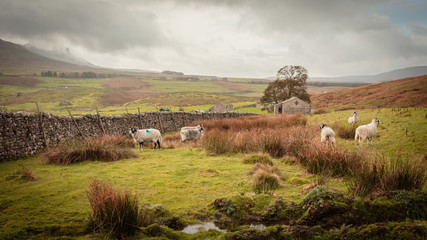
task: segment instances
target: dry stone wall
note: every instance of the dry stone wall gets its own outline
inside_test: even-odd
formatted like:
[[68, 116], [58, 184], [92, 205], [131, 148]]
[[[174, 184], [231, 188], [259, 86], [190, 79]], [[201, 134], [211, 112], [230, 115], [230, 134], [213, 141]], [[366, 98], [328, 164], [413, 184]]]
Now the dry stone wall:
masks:
[[47, 146], [56, 145], [61, 142], [79, 137], [90, 137], [104, 134], [115, 135], [127, 135], [130, 127], [135, 126], [142, 128], [155, 128], [165, 132], [177, 131], [184, 126], [206, 120], [229, 118], [234, 118], [253, 114], [232, 112], [224, 113], [199, 113], [177, 112], [146, 112], [139, 114], [134, 114], [112, 115], [106, 116], [94, 114], [90, 114], [79, 116], [62, 116], [44, 113], [37, 114], [31, 113], [18, 113], [0, 112], [0, 161], [11, 159], [16, 159], [28, 155], [34, 155], [43, 151]]

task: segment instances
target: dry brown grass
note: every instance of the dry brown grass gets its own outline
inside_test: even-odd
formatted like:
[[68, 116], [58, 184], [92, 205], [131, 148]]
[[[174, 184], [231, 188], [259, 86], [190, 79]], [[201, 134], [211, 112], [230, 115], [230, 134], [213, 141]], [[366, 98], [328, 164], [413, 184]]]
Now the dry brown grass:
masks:
[[404, 107], [427, 107], [427, 75], [409, 78], [388, 82], [374, 84], [348, 89], [340, 90], [323, 94], [312, 96], [311, 99], [313, 108], [321, 108], [330, 107], [343, 108], [339, 106], [346, 106], [346, 108], [353, 108], [357, 109], [370, 108], [381, 108]]
[[262, 193], [269, 194], [273, 194], [281, 185], [281, 174], [280, 169], [276, 166], [268, 164], [263, 164], [257, 163], [253, 168], [251, 173], [252, 175], [252, 180], [254, 185], [253, 185], [255, 193], [259, 194]]
[[152, 86], [152, 84], [148, 82], [145, 82], [135, 78], [113, 78], [111, 79], [106, 81], [101, 84], [101, 86], [102, 86], [109, 89], [118, 90], [124, 91], [135, 90], [142, 88], [146, 89]]
[[154, 91], [115, 91], [113, 92], [107, 93], [100, 96], [99, 96], [98, 100], [101, 104], [105, 106], [116, 105], [121, 105], [128, 102], [147, 97], [151, 96], [158, 95], [158, 93]]
[[178, 132], [172, 135], [167, 135], [163, 137], [162, 142], [162, 146], [169, 149], [185, 147], [196, 148], [200, 148], [201, 144], [201, 140], [191, 140], [183, 142], [181, 142], [180, 135], [180, 133]]
[[122, 192], [112, 188], [112, 186], [106, 183], [96, 179], [93, 179], [89, 186], [87, 193], [91, 208], [92, 209], [91, 222], [94, 231], [100, 231], [105, 232], [116, 239], [125, 239], [135, 234], [142, 222], [142, 216], [139, 210], [138, 198], [129, 192]]
[[41, 155], [45, 162], [49, 164], [58, 164], [67, 165], [84, 161], [116, 161], [122, 159], [137, 157], [137, 154], [128, 148], [134, 146], [134, 141], [123, 136], [101, 136], [86, 140], [77, 140], [65, 142], [54, 148], [49, 149], [49, 151]]
[[12, 77], [10, 78], [0, 78], [0, 84], [4, 84], [15, 85], [20, 86], [33, 87], [38, 84], [43, 83], [45, 82], [43, 81], [35, 78], [29, 77]]

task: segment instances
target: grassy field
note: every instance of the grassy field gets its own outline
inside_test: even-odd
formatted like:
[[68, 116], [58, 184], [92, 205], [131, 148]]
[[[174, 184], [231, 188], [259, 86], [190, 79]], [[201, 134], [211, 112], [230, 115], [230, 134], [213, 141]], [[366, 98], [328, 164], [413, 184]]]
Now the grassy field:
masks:
[[[0, 231], [0, 238], [12, 238], [32, 232], [36, 234], [39, 232], [46, 233], [55, 229], [61, 232], [72, 232], [76, 235], [84, 234], [85, 226], [88, 222], [89, 210], [89, 203], [86, 195], [86, 191], [91, 178], [96, 178], [107, 181], [120, 188], [130, 190], [138, 195], [141, 203], [161, 204], [175, 215], [184, 215], [189, 212], [195, 212], [205, 207], [217, 198], [237, 195], [241, 192], [247, 193], [252, 191], [248, 173], [253, 165], [242, 163], [243, 155], [219, 156], [210, 156], [199, 149], [183, 148], [155, 151], [147, 150], [139, 154], [139, 158], [107, 163], [101, 162], [87, 162], [67, 166], [49, 165], [43, 164], [39, 157], [35, 157], [12, 162], [1, 163], [0, 172], [0, 223], [2, 227]], [[273, 161], [280, 167], [285, 177], [283, 187], [277, 191], [276, 195], [284, 198], [288, 201], [298, 202], [304, 196], [299, 192], [304, 186], [315, 182], [315, 176], [306, 173], [301, 167], [286, 163], [279, 159]], [[11, 179], [15, 172], [24, 167], [32, 171], [37, 180], [28, 182], [18, 179]], [[338, 189], [345, 189], [342, 181], [338, 179], [332, 179], [330, 185]]]
[[[355, 124], [358, 125], [369, 124], [373, 118], [378, 118], [381, 122], [378, 128], [376, 135], [373, 140], [374, 145], [365, 148], [369, 150], [378, 151], [388, 157], [393, 158], [403, 157], [404, 158], [417, 156], [426, 158], [427, 154], [427, 108], [397, 108], [395, 109], [372, 109], [356, 110], [361, 121]], [[347, 119], [352, 116], [353, 110], [332, 112], [328, 114], [312, 115], [309, 119], [309, 123], [317, 125], [324, 123], [330, 126], [337, 122], [343, 125], [348, 125]], [[350, 148], [354, 147], [354, 139], [339, 139], [338, 144]]]
[[[14, 161], [0, 163], [0, 238], [13, 239], [20, 236], [24, 238], [54, 239], [58, 236], [66, 235], [76, 239], [97, 239], [101, 236], [86, 231], [90, 210], [86, 193], [90, 179], [95, 178], [104, 180], [121, 189], [126, 189], [137, 195], [141, 204], [160, 204], [173, 214], [192, 221], [187, 214], [196, 212], [205, 208], [217, 198], [230, 198], [243, 193], [247, 196], [254, 196], [249, 173], [253, 166], [252, 164], [244, 164], [242, 160], [251, 154], [238, 154], [210, 155], [200, 148], [184, 144], [185, 147], [152, 151], [148, 148], [143, 152], [138, 152], [138, 158], [122, 160], [115, 162], [86, 162], [65, 166], [43, 164], [41, 157], [32, 157]], [[364, 147], [364, 151], [382, 154], [388, 159], [398, 159], [402, 156], [409, 158], [420, 157], [425, 159], [427, 138], [427, 109], [388, 109], [362, 110], [358, 111], [362, 124], [368, 123], [374, 117], [380, 118], [381, 123], [373, 146]], [[319, 176], [310, 174], [301, 166], [294, 163], [287, 158], [271, 159], [283, 174], [283, 185], [273, 194], [288, 202], [300, 203], [306, 194], [301, 192], [303, 188], [317, 181]], [[309, 127], [323, 123], [332, 124], [336, 122], [346, 124], [347, 117], [351, 115], [352, 111], [341, 111], [307, 117]], [[348, 188], [342, 178], [328, 178], [328, 186], [338, 192], [348, 194]], [[23, 169], [31, 170], [36, 178], [36, 181], [26, 181], [19, 178], [17, 172]], [[337, 145], [354, 150], [354, 141], [337, 138]]]
[[[36, 101], [42, 111], [58, 114], [67, 114], [67, 108], [75, 114], [94, 113], [96, 108], [107, 114], [120, 114], [127, 111], [136, 112], [138, 107], [144, 111], [154, 111], [158, 108], [165, 107], [175, 109], [183, 107], [185, 111], [200, 110], [207, 110], [216, 103], [241, 105], [247, 102], [255, 103], [259, 100], [268, 84], [268, 80], [261, 79], [230, 78], [225, 80], [217, 77], [199, 76], [179, 76], [156, 73], [133, 73], [105, 71], [101, 71], [102, 74], [116, 74], [120, 76], [108, 78], [75, 78], [41, 77], [39, 72], [28, 74], [28, 72], [13, 72], [5, 71], [0, 77], [0, 109], [10, 111], [23, 111], [36, 112]], [[312, 94], [322, 93], [322, 89], [329, 91], [343, 88], [338, 86], [316, 87], [309, 86], [308, 91]], [[66, 107], [58, 105], [65, 100], [69, 100], [72, 105]], [[261, 111], [254, 109], [246, 109], [251, 112], [259, 113]]]

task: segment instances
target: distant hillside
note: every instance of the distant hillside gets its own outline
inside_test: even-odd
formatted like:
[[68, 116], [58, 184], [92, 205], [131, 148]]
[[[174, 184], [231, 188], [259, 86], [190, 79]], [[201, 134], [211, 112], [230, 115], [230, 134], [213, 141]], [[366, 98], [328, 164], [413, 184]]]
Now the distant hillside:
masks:
[[336, 109], [348, 109], [379, 108], [404, 107], [427, 107], [427, 75], [423, 75], [423, 76], [408, 78], [387, 82], [367, 85], [359, 87], [346, 89], [317, 95], [311, 97], [312, 103], [312, 108], [317, 109], [326, 107], [330, 107]]
[[87, 69], [88, 67], [81, 66], [51, 59], [29, 51], [20, 45], [5, 41], [0, 39], [0, 70], [13, 69], [41, 69], [45, 70], [50, 69]]
[[63, 50], [63, 51], [46, 50], [40, 49], [36, 47], [29, 44], [24, 45], [24, 47], [28, 50], [39, 55], [55, 60], [68, 63], [85, 66], [96, 68], [101, 68], [89, 62], [84, 59], [77, 57], [72, 54], [68, 48]]
[[396, 80], [410, 77], [414, 77], [418, 76], [427, 75], [427, 66], [418, 66], [414, 67], [409, 67], [395, 70], [387, 72], [374, 75], [358, 76], [353, 76], [331, 77], [310, 77], [308, 81], [319, 82], [323, 82], [346, 83], [377, 83]]

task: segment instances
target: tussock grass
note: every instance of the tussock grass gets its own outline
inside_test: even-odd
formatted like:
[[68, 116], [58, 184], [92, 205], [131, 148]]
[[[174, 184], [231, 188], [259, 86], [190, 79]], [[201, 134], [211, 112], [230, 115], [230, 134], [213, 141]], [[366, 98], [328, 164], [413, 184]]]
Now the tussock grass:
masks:
[[139, 228], [139, 226], [142, 221], [139, 210], [137, 197], [128, 192], [122, 192], [112, 188], [112, 186], [106, 183], [96, 179], [92, 179], [87, 194], [90, 204], [92, 212], [91, 219], [91, 223], [93, 226], [94, 231], [100, 231], [105, 232], [116, 239], [125, 239], [130, 236], [134, 235]]
[[254, 192], [258, 194], [263, 193], [272, 195], [281, 185], [281, 174], [280, 170], [277, 166], [266, 164], [264, 164], [256, 163], [252, 170], [252, 176], [253, 186]]
[[305, 151], [301, 151], [297, 153], [297, 159], [299, 163], [306, 167], [311, 173], [320, 174], [325, 174], [336, 177], [346, 176], [350, 174], [355, 169], [359, 169], [363, 163], [368, 157], [362, 152], [339, 147], [335, 147], [323, 144], [316, 141], [314, 141], [305, 146]]
[[343, 124], [340, 122], [335, 122], [331, 127], [334, 131], [335, 132], [337, 137], [339, 137], [343, 139], [354, 139], [355, 135], [355, 131], [358, 126], [357, 124], [353, 125], [349, 124]]
[[244, 117], [232, 119], [225, 119], [204, 121], [203, 124], [204, 128], [208, 130], [212, 129], [225, 130], [229, 130], [235, 132], [245, 130], [250, 130], [258, 128], [267, 129], [271, 129], [284, 128], [294, 126], [306, 126], [307, 119], [301, 114], [293, 115], [284, 114], [282, 115], [269, 115], [265, 116], [261, 115], [251, 116]]
[[134, 142], [131, 140], [122, 136], [100, 136], [102, 137], [97, 137], [87, 140], [76, 140], [68, 142], [65, 142], [43, 154], [42, 156], [45, 162], [49, 164], [57, 164], [68, 165], [89, 160], [94, 161], [116, 161], [121, 159], [137, 157], [136, 153], [126, 147], [134, 146]]
[[409, 190], [407, 191], [421, 189], [425, 183], [426, 179], [426, 174], [427, 167], [424, 161], [420, 158], [410, 159], [401, 159], [390, 161], [388, 161], [381, 156], [378, 156], [373, 160], [365, 162], [358, 168], [352, 170], [350, 174], [351, 178], [348, 183], [348, 187], [353, 194], [358, 196], [381, 195], [385, 195], [397, 190]]
[[[256, 152], [268, 153], [271, 157], [282, 157], [297, 146], [288, 138], [303, 138], [312, 134], [304, 127], [306, 124], [306, 119], [301, 115], [272, 115], [268, 116], [252, 116], [235, 119], [212, 120], [203, 122], [206, 132], [205, 136], [202, 142], [202, 147], [212, 154], [223, 154], [228, 152], [235, 153], [239, 152], [243, 153]], [[301, 132], [297, 135], [292, 134], [299, 131]]]

